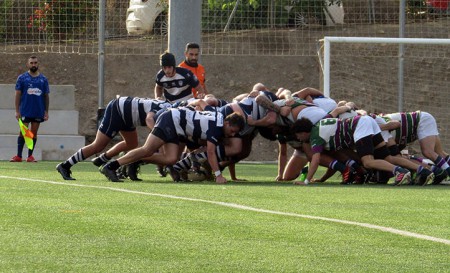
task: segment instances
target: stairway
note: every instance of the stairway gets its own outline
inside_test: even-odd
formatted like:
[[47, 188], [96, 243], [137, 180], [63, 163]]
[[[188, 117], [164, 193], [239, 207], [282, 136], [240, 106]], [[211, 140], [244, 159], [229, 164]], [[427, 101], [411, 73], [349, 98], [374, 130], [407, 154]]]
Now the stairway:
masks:
[[[85, 146], [85, 137], [78, 135], [79, 117], [79, 113], [75, 109], [75, 94], [76, 88], [72, 85], [50, 85], [50, 96], [49, 119], [48, 121], [41, 123], [38, 133], [38, 138], [36, 148], [33, 154], [36, 160], [65, 160], [80, 148]], [[15, 109], [14, 105], [15, 91], [15, 84], [0, 84], [0, 93], [3, 97], [0, 101], [0, 160], [8, 160], [17, 153], [17, 137], [19, 133], [18, 121], [15, 118]], [[28, 152], [25, 145], [23, 152], [24, 159]]]

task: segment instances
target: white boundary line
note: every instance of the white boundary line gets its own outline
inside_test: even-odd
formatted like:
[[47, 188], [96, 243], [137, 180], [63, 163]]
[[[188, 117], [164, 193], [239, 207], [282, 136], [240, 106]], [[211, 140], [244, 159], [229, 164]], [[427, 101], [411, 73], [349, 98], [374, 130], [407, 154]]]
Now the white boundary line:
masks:
[[184, 197], [179, 196], [144, 192], [111, 187], [77, 184], [35, 179], [6, 176], [0, 176], [0, 179], [14, 179], [18, 180], [36, 182], [68, 186], [103, 189], [120, 192], [153, 196], [189, 201], [196, 202], [206, 203], [238, 209], [257, 212], [280, 215], [325, 221], [363, 227], [404, 236], [450, 245], [450, 240], [430, 236], [406, 231], [393, 228], [386, 227], [365, 223], [343, 220], [331, 218], [316, 216], [284, 212], [262, 209], [231, 203]]

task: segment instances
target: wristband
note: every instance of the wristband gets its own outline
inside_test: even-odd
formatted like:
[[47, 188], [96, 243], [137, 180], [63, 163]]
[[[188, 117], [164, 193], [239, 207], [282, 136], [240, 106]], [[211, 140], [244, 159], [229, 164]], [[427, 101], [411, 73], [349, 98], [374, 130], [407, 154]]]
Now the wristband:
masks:
[[221, 171], [219, 170], [214, 172], [215, 177], [217, 177], [221, 175]]
[[305, 179], [304, 182], [305, 184], [309, 184], [310, 181], [307, 179]]

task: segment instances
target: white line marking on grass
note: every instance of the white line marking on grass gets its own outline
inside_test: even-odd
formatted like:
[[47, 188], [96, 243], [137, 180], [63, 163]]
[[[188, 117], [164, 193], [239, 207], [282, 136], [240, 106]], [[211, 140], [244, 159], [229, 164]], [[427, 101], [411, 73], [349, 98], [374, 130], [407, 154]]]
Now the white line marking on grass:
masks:
[[77, 184], [35, 179], [15, 177], [5, 176], [0, 176], [0, 178], [9, 179], [15, 179], [25, 181], [37, 182], [60, 185], [91, 188], [103, 189], [121, 192], [144, 195], [155, 196], [188, 201], [207, 203], [238, 209], [265, 213], [310, 219], [326, 221], [357, 226], [378, 230], [391, 233], [430, 241], [450, 245], [450, 240], [430, 236], [406, 231], [393, 228], [386, 227], [365, 223], [343, 220], [331, 218], [316, 216], [284, 212], [262, 209], [231, 203], [184, 197], [172, 195], [153, 193], [130, 190], [119, 188], [100, 186]]

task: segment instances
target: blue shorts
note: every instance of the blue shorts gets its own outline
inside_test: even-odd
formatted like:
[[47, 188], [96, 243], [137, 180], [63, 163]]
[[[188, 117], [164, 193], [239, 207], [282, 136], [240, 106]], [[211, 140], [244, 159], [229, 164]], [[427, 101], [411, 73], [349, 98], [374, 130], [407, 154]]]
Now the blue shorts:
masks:
[[166, 111], [162, 113], [161, 113], [158, 118], [154, 127], [154, 128], [151, 133], [161, 139], [166, 143], [170, 143], [179, 144], [179, 137], [175, 128], [172, 116], [171, 111]]
[[110, 138], [114, 138], [120, 131], [133, 131], [137, 129], [133, 126], [130, 126], [125, 123], [119, 109], [119, 104], [117, 99], [113, 99], [115, 100], [110, 101], [106, 108], [105, 113], [98, 130]]

